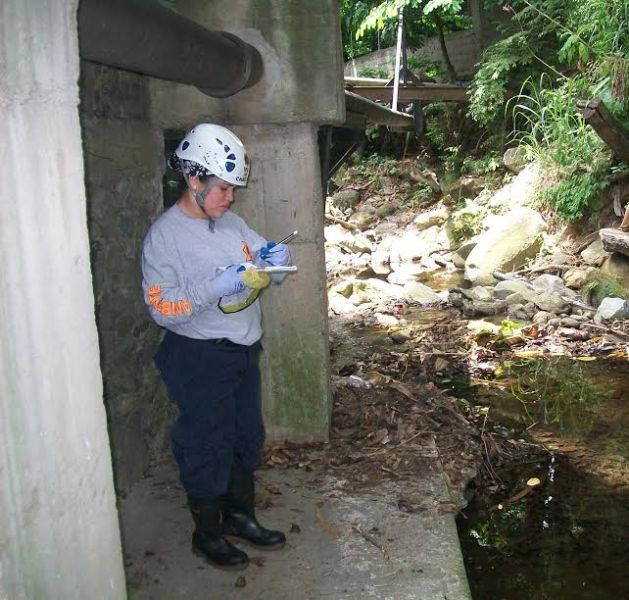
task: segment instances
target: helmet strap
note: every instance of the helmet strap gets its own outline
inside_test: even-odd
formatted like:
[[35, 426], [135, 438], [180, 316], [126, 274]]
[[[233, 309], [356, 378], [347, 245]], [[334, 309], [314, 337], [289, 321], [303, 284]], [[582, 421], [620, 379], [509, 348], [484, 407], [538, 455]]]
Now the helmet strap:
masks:
[[195, 190], [190, 183], [189, 175], [183, 170], [183, 176], [190, 191], [198, 205], [208, 218], [210, 231], [214, 232], [214, 221], [207, 213], [205, 207], [205, 200], [208, 194], [211, 190], [218, 182], [218, 177], [214, 176], [210, 176], [209, 180], [201, 192]]

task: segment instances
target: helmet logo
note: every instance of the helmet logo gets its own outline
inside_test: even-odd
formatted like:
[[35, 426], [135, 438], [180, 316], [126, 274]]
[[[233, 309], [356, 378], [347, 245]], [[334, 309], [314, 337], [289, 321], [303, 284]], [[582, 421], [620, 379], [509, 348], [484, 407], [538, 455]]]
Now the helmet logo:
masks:
[[182, 151], [184, 151], [189, 147], [189, 143], [188, 141], [184, 141], [182, 144], [182, 148], [181, 146]]

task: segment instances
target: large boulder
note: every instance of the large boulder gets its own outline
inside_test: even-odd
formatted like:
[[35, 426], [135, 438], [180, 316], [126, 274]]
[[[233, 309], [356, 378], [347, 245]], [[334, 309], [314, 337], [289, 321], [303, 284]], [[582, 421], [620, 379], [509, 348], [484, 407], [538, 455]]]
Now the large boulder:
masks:
[[629, 295], [629, 258], [620, 254], [612, 254], [601, 268], [602, 271], [614, 277]]
[[597, 267], [601, 266], [603, 263], [610, 255], [604, 248], [601, 239], [596, 239], [581, 252], [581, 257], [586, 264]]
[[465, 278], [475, 285], [490, 285], [496, 281], [492, 274], [496, 271], [508, 271], [523, 266], [528, 259], [536, 255], [542, 245], [542, 236], [547, 228], [546, 224], [539, 213], [527, 207], [519, 207], [504, 215], [492, 220], [492, 226], [486, 231], [479, 235], [478, 242], [469, 255], [465, 264]]
[[541, 183], [542, 177], [542, 173], [541, 169], [537, 163], [529, 163], [512, 181], [498, 190], [491, 198], [488, 203], [489, 208], [500, 210], [508, 210], [510, 207], [518, 205], [529, 205], [533, 200]]
[[629, 232], [626, 232], [619, 229], [606, 228], [600, 230], [599, 233], [603, 247], [606, 251], [619, 253], [629, 257]]
[[417, 262], [418, 260], [436, 250], [448, 248], [450, 243], [446, 232], [436, 225], [422, 231], [418, 231], [415, 229], [408, 229], [399, 237], [394, 240], [391, 246], [390, 253], [390, 259], [391, 265], [394, 271], [401, 263], [410, 263]]
[[622, 319], [629, 319], [629, 303], [624, 299], [612, 297], [606, 297], [601, 302], [597, 310], [594, 321]]

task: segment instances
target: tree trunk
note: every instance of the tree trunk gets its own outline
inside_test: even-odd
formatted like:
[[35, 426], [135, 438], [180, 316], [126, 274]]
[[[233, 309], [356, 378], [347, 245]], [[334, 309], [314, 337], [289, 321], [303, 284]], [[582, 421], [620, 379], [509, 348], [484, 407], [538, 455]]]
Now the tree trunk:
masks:
[[455, 83], [458, 79], [456, 72], [450, 59], [445, 40], [443, 22], [440, 16], [435, 12], [433, 15], [433, 19], [438, 31], [438, 35], [442, 54], [447, 69], [448, 79], [451, 83]]

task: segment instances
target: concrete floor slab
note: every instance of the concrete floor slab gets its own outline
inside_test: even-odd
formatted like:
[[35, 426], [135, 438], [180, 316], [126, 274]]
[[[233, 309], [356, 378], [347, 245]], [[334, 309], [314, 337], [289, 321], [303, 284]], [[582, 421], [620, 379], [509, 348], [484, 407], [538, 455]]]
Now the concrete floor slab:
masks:
[[329, 472], [265, 469], [258, 472], [258, 518], [265, 526], [284, 530], [287, 534], [287, 546], [280, 551], [266, 552], [245, 547], [253, 562], [247, 569], [238, 573], [221, 571], [209, 566], [190, 552], [192, 524], [179, 483], [175, 466], [165, 461], [148, 477], [135, 486], [120, 507], [129, 595], [132, 600], [296, 600], [363, 600], [369, 598], [381, 600], [469, 600], [470, 596], [461, 555], [453, 514], [443, 509], [449, 506], [447, 490], [438, 471], [428, 473], [423, 481], [414, 483], [413, 494], [421, 499], [419, 510], [412, 514], [399, 509], [400, 484], [389, 483], [376, 490], [346, 493], [343, 480], [336, 479]]

